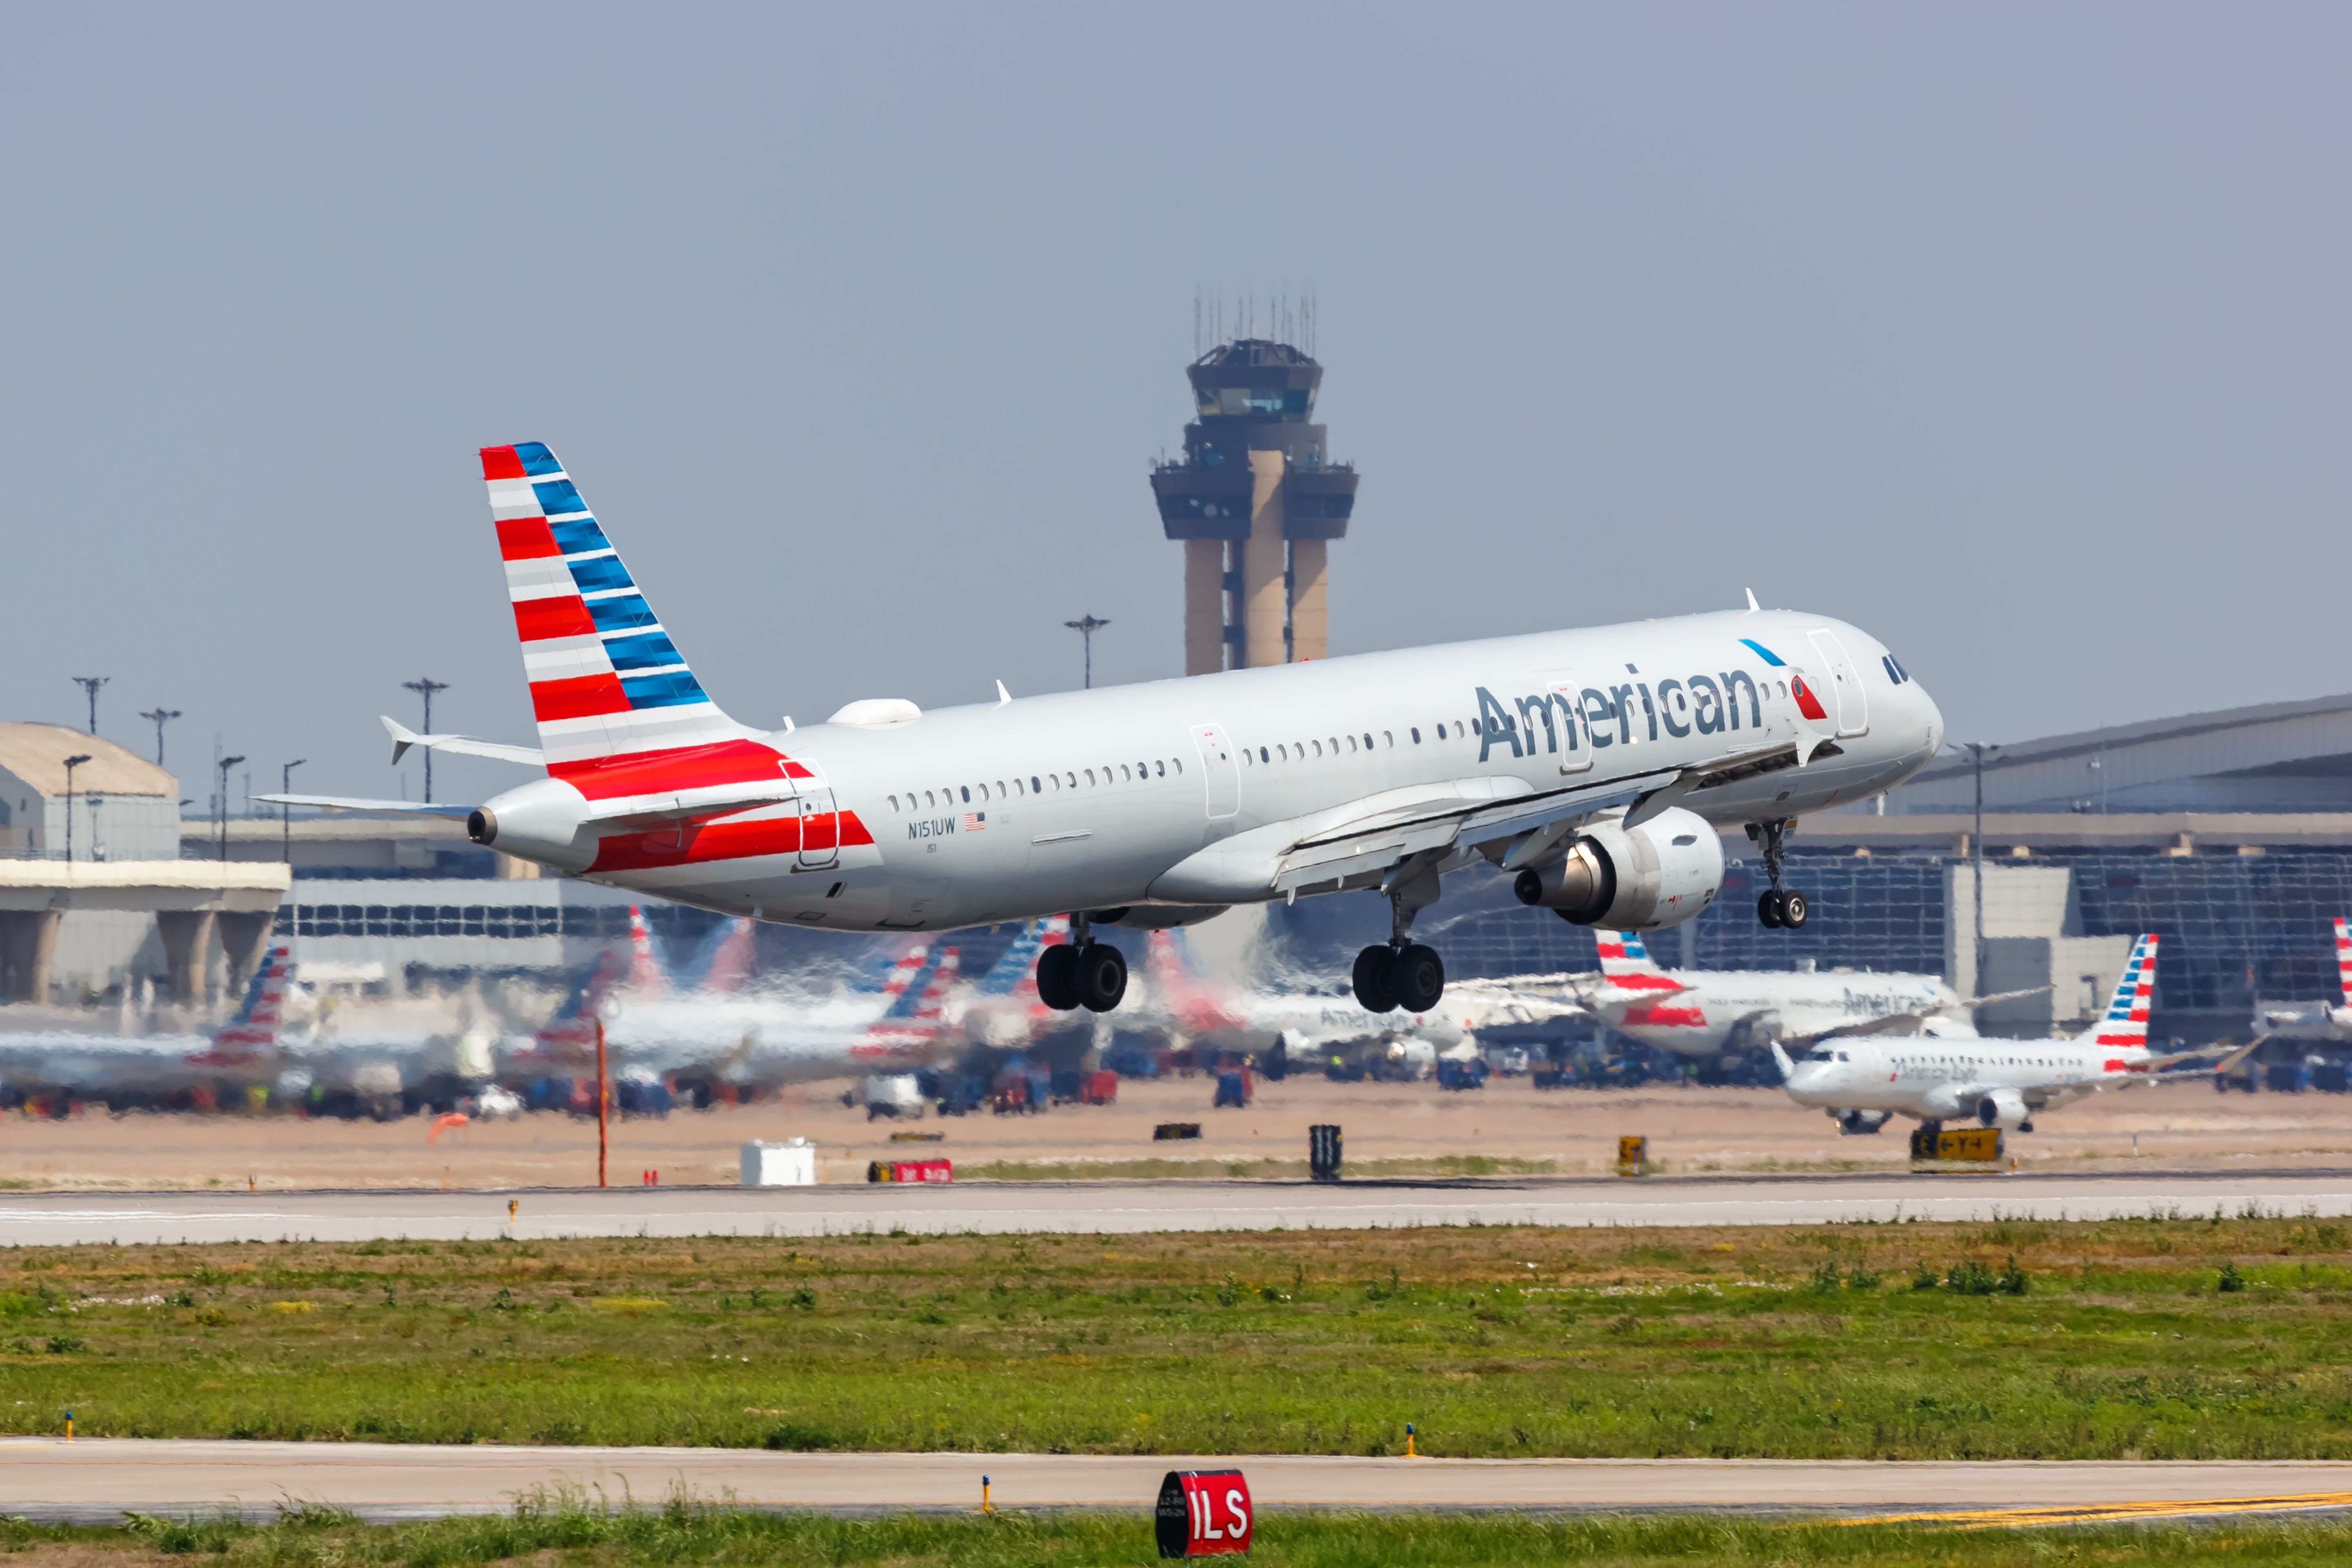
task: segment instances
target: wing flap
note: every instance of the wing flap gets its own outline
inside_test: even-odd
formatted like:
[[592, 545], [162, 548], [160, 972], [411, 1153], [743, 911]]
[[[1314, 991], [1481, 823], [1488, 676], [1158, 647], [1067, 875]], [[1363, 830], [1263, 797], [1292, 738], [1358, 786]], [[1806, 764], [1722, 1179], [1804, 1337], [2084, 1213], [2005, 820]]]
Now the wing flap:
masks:
[[1501, 799], [1465, 799], [1457, 795], [1447, 804], [1425, 802], [1402, 806], [1349, 822], [1295, 845], [1282, 856], [1273, 884], [1276, 892], [1391, 868], [1410, 858], [1462, 844], [1481, 845], [1547, 828], [1567, 818], [1580, 818], [1613, 806], [1630, 805], [1673, 782], [1677, 773], [1663, 771], [1626, 778], [1514, 795]]

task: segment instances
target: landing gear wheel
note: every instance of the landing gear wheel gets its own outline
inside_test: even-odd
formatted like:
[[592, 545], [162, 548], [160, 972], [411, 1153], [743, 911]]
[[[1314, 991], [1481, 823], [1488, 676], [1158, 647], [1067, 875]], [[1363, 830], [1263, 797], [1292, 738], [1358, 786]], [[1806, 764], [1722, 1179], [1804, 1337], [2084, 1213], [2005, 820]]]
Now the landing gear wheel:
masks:
[[1359, 1004], [1370, 1013], [1384, 1013], [1394, 1010], [1398, 1004], [1391, 980], [1395, 953], [1387, 944], [1376, 944], [1361, 950], [1355, 962], [1352, 976], [1353, 991]]
[[1095, 942], [1072, 950], [1076, 953], [1073, 969], [1079, 1003], [1092, 1012], [1102, 1013], [1115, 1009], [1123, 998], [1128, 984], [1128, 966], [1121, 950], [1107, 942]]
[[1051, 1009], [1066, 1012], [1076, 1008], [1080, 1004], [1074, 965], [1078, 949], [1068, 945], [1058, 944], [1046, 948], [1039, 957], [1036, 966], [1036, 981], [1040, 1000]]
[[1783, 923], [1781, 910], [1781, 895], [1776, 890], [1768, 890], [1759, 897], [1758, 907], [1759, 921], [1767, 929], [1780, 929]]
[[1800, 891], [1790, 889], [1780, 893], [1780, 924], [1790, 930], [1802, 929], [1810, 914], [1806, 897]]
[[1406, 1012], [1425, 1013], [1435, 1007], [1442, 997], [1445, 980], [1443, 961], [1433, 949], [1421, 943], [1409, 946], [1397, 955], [1390, 974], [1397, 1005]]

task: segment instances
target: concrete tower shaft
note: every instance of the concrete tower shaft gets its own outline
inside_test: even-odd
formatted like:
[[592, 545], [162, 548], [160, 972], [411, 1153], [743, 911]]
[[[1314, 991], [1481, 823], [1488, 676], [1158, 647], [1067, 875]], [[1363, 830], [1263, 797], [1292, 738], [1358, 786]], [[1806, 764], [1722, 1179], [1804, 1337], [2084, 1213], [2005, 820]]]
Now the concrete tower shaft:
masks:
[[1310, 422], [1323, 367], [1293, 345], [1245, 338], [1214, 348], [1188, 368], [1198, 417], [1185, 428], [1184, 458], [1155, 468], [1150, 479], [1167, 536], [1185, 544], [1185, 666], [1189, 675], [1322, 658], [1328, 651], [1328, 541], [1345, 536], [1359, 479], [1352, 466], [1328, 460], [1325, 427]]

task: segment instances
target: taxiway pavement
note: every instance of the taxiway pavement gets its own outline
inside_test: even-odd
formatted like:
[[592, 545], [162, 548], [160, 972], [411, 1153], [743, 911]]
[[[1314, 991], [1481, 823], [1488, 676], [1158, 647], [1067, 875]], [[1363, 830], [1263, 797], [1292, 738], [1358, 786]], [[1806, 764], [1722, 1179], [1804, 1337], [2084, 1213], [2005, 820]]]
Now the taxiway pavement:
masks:
[[608, 1236], [813, 1236], [850, 1233], [1123, 1233], [1482, 1225], [1591, 1226], [1719, 1226], [1903, 1220], [2077, 1219], [2245, 1211], [2332, 1217], [2352, 1214], [2352, 1171], [1738, 1177], [1305, 1183], [1165, 1181], [844, 1185], [754, 1189], [715, 1187], [13, 1194], [0, 1200], [0, 1245], [194, 1243], [224, 1241], [544, 1238]]
[[592, 1504], [656, 1503], [681, 1489], [705, 1501], [852, 1512], [977, 1508], [985, 1475], [998, 1506], [1149, 1508], [1168, 1469], [1241, 1468], [1260, 1507], [1625, 1510], [1912, 1510], [2001, 1515], [2088, 1510], [2139, 1516], [2352, 1507], [2352, 1462], [1914, 1462], [1665, 1459], [1403, 1459], [1314, 1456], [1166, 1457], [857, 1453], [789, 1454], [709, 1448], [504, 1447], [17, 1437], [0, 1439], [0, 1511], [50, 1521], [107, 1522], [127, 1510], [171, 1515], [232, 1512], [266, 1520], [289, 1502], [333, 1503], [373, 1521], [505, 1510], [535, 1492], [563, 1491]]

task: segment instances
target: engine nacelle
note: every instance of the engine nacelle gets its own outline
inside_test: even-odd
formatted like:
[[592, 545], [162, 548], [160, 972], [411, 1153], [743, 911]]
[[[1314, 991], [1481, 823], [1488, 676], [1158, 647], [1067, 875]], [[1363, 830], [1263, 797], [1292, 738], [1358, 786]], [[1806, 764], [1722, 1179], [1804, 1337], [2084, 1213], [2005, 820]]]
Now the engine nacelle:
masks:
[[1706, 820], [1684, 808], [1672, 808], [1630, 830], [1617, 817], [1597, 821], [1581, 832], [1563, 858], [1520, 871], [1513, 887], [1522, 904], [1549, 908], [1572, 923], [1617, 930], [1643, 931], [1668, 928], [1696, 916], [1710, 904], [1721, 887], [1724, 867], [1720, 837]]
[[2014, 1131], [2020, 1129], [2029, 1119], [2031, 1112], [2021, 1094], [2016, 1089], [2004, 1088], [1991, 1090], [1979, 1097], [1975, 1106], [1977, 1121], [1984, 1127]]

